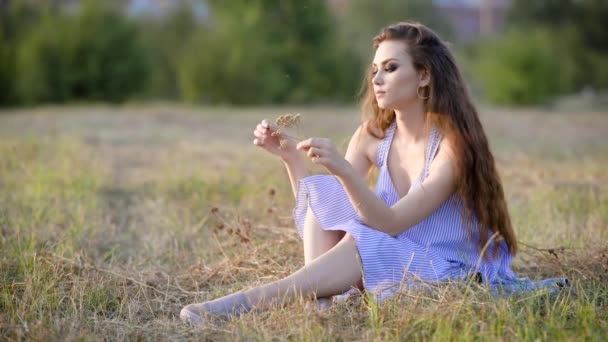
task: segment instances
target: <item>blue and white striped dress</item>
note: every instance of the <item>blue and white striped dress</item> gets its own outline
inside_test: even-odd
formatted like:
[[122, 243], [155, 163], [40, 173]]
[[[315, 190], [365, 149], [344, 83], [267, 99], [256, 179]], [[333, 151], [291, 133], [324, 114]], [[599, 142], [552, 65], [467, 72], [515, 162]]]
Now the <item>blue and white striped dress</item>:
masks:
[[[498, 285], [510, 293], [550, 286], [557, 282], [567, 283], [565, 279], [549, 279], [539, 282], [532, 282], [525, 278], [517, 278], [510, 266], [512, 258], [504, 241], [490, 244], [489, 253], [498, 245], [500, 252], [497, 258], [481, 259], [478, 243], [479, 232], [471, 234], [464, 227], [462, 217], [462, 201], [453, 194], [430, 215], [419, 223], [395, 237], [369, 227], [364, 224], [356, 212], [342, 185], [334, 175], [314, 175], [300, 180], [296, 202], [293, 214], [300, 237], [303, 237], [304, 223], [308, 206], [312, 211], [323, 230], [338, 230], [347, 232], [355, 238], [363, 270], [363, 278], [366, 291], [377, 294], [381, 300], [389, 298], [403, 286], [413, 286], [420, 282], [435, 282], [449, 280], [462, 280], [474, 274], [481, 277], [482, 282], [494, 288]], [[387, 158], [396, 128], [396, 123], [392, 122], [379, 146], [376, 161], [379, 171], [375, 194], [390, 207], [400, 199], [388, 172]], [[432, 128], [426, 150], [423, 171], [412, 184], [410, 189], [417, 187], [428, 177], [430, 165], [436, 155], [442, 138], [441, 134], [436, 128]]]

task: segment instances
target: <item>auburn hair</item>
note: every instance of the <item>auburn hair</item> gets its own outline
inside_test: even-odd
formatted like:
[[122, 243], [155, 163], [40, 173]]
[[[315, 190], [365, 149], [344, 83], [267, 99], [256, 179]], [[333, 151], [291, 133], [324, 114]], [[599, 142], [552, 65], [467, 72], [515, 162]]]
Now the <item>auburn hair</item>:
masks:
[[[380, 34], [373, 38], [374, 52], [383, 41], [391, 40], [404, 42], [416, 70], [429, 72], [431, 82], [423, 90], [425, 97], [426, 124], [435, 126], [451, 144], [454, 152], [454, 162], [456, 182], [455, 194], [463, 203], [463, 218], [465, 226], [471, 228], [476, 224], [479, 228], [479, 247], [483, 251], [491, 238], [496, 242], [505, 241], [509, 251], [513, 256], [517, 251], [517, 242], [512, 226], [503, 189], [485, 133], [464, 81], [452, 55], [447, 46], [435, 32], [420, 23], [410, 22], [401, 22], [384, 28]], [[387, 129], [395, 118], [395, 110], [379, 108], [373, 89], [372, 81], [373, 77], [371, 68], [366, 73], [361, 96], [363, 120], [368, 133], [380, 139], [384, 137]], [[490, 248], [496, 254], [500, 248]]]

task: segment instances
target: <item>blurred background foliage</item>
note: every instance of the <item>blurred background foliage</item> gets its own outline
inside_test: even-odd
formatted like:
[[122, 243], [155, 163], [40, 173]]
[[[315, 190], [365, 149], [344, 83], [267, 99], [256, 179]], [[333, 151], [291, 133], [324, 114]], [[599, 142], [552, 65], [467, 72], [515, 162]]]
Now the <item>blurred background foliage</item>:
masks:
[[483, 93], [490, 102], [501, 104], [532, 104], [545, 103], [558, 96], [575, 92], [604, 90], [608, 88], [608, 31], [602, 23], [608, 16], [608, 0], [513, 0], [509, 12], [507, 30], [501, 36], [479, 40], [469, 54], [469, 60], [473, 61], [470, 71], [476, 76], [476, 81], [482, 84]]
[[228, 104], [235, 105], [301, 103], [353, 103], [360, 88], [364, 70], [372, 56], [371, 39], [385, 25], [402, 20], [418, 20], [428, 25], [450, 42], [477, 98], [501, 105], [525, 105], [546, 104], [563, 95], [586, 91], [601, 92], [608, 88], [608, 32], [601, 21], [608, 16], [608, 0], [511, 0], [504, 30], [465, 40], [456, 33], [436, 4], [447, 1], [408, 0], [362, 0], [340, 1], [340, 11], [336, 11], [326, 0], [265, 0], [203, 1], [205, 12], [196, 11], [195, 0], [180, 1], [162, 15], [134, 15], [125, 10], [125, 1], [105, 0], [59, 1], [0, 0], [0, 106], [13, 106], [73, 102], [113, 102], [158, 100], [181, 101], [202, 104]]

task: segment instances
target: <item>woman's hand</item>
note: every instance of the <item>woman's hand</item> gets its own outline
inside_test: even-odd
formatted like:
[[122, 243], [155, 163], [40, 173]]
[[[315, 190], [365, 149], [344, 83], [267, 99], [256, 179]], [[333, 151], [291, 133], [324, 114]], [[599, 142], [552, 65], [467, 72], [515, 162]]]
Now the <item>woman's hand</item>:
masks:
[[322, 165], [333, 174], [337, 176], [342, 176], [349, 172], [352, 168], [350, 164], [337, 150], [334, 144], [330, 139], [313, 137], [302, 141], [297, 144], [296, 149], [306, 151], [306, 155], [310, 158], [313, 163]]
[[255, 138], [252, 143], [262, 148], [274, 155], [278, 156], [287, 161], [296, 157], [298, 153], [295, 147], [297, 142], [296, 139], [286, 134], [282, 134], [279, 127], [270, 123], [264, 118], [256, 127], [254, 131]]

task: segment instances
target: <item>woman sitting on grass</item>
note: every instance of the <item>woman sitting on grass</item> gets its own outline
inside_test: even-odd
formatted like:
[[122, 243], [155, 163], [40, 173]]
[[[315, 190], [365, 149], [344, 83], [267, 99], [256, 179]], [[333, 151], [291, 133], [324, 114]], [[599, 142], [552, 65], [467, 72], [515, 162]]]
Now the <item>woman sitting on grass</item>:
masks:
[[[279, 129], [265, 120], [256, 126], [254, 144], [281, 158], [287, 169], [296, 200], [294, 218], [304, 246], [305, 266], [286, 278], [210, 301], [186, 306], [179, 315], [186, 322], [199, 325], [207, 317], [226, 317], [291, 300], [299, 296], [318, 298], [321, 303], [330, 303], [327, 298], [355, 289], [363, 289], [379, 300], [387, 299], [399, 291], [432, 282], [474, 279], [495, 289], [505, 289], [510, 292], [561, 284], [559, 278], [536, 282], [517, 278], [510, 268], [511, 261], [517, 250], [517, 241], [512, 228], [502, 187], [484, 131], [453, 57], [443, 41], [432, 31], [419, 23], [400, 23], [386, 27], [374, 40], [375, 57], [367, 75], [363, 112], [371, 114], [355, 132], [343, 158], [329, 139], [311, 138], [298, 142], [291, 138], [272, 133]], [[315, 164], [323, 165], [331, 174], [311, 176], [307, 173], [306, 156]], [[375, 193], [367, 187], [366, 176], [373, 166], [379, 170]]]

